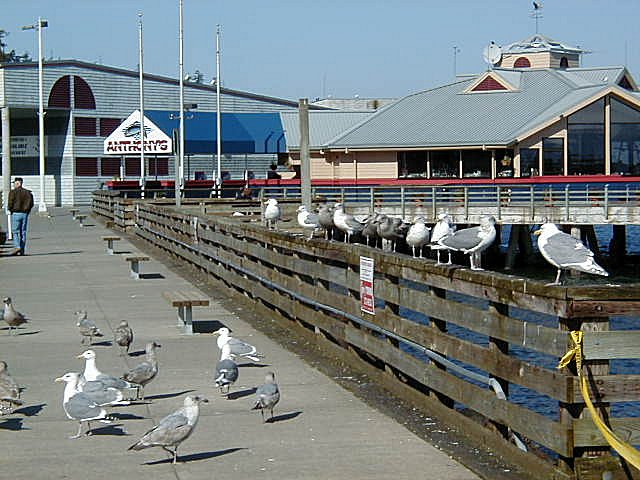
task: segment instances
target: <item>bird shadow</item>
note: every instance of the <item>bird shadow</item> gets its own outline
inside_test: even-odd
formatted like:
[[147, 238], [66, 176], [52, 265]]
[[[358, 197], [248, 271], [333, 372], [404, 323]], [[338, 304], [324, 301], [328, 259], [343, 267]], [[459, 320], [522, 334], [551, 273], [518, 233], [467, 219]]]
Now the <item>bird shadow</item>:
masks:
[[253, 394], [254, 394], [258, 388], [254, 387], [249, 389], [241, 390], [242, 391], [231, 392], [227, 395], [227, 399], [232, 400], [240, 399]]
[[137, 357], [145, 354], [146, 353], [145, 350], [136, 350], [138, 351], [131, 352], [127, 355], [129, 356], [132, 357]]
[[296, 411], [275, 416], [269, 419], [267, 419], [265, 423], [273, 423], [290, 420], [295, 418], [302, 414], [304, 412], [300, 411]]
[[155, 395], [145, 396], [145, 400], [156, 400], [161, 399], [172, 398], [180, 396], [184, 394], [190, 393], [196, 391], [192, 389], [191, 390], [187, 390], [179, 392], [172, 393], [160, 394]]
[[133, 253], [133, 252], [125, 250], [121, 251], [115, 251], [114, 249], [114, 255], [122, 255], [129, 254]]
[[[247, 448], [241, 447], [237, 448], [231, 448], [223, 450], [216, 451], [202, 452], [188, 455], [178, 456], [177, 461], [181, 463], [185, 463], [195, 461], [197, 461], [214, 458], [236, 452], [237, 451], [244, 450]], [[161, 464], [170, 463], [174, 460], [171, 458], [166, 458], [166, 459], [149, 462], [145, 462], [144, 465], [157, 465]]]
[[[14, 333], [11, 333], [11, 336], [24, 336], [33, 335], [41, 333], [40, 329], [35, 331], [30, 331]], [[14, 330], [16, 330], [15, 328]]]
[[96, 428], [91, 430], [91, 435], [94, 436], [99, 435], [122, 436], [126, 436], [130, 435], [125, 430], [121, 428], [123, 426], [119, 424], [115, 425], [110, 425], [103, 427]]
[[140, 416], [134, 414], [124, 413], [117, 413], [112, 412], [110, 415], [115, 418], [119, 420], [137, 420], [146, 419], [146, 417]]
[[28, 256], [45, 256], [58, 255], [75, 254], [84, 253], [84, 251], [64, 251], [60, 252], [56, 252], [36, 253], [29, 253]]
[[0, 429], [8, 430], [17, 431], [23, 430], [23, 424], [22, 426], [23, 418], [11, 418], [0, 421]]
[[32, 405], [19, 408], [14, 410], [14, 413], [18, 413], [29, 417], [34, 416], [41, 412], [43, 409], [47, 404], [45, 403], [41, 403], [43, 404]]
[[93, 342], [88, 346], [112, 346], [112, 342], [110, 341], [102, 341], [98, 342]]
[[270, 364], [258, 363], [253, 362], [250, 362], [246, 363], [238, 364], [238, 367], [255, 368], [263, 368], [271, 366]]
[[139, 276], [140, 279], [163, 279], [166, 277], [165, 276], [159, 273], [140, 273]]

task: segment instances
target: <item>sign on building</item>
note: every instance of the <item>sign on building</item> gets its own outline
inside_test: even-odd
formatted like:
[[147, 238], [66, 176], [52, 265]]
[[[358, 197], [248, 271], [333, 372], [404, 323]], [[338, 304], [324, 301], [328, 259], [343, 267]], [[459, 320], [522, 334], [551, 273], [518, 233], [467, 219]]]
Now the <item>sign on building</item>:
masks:
[[120, 155], [136, 153], [140, 153], [141, 145], [141, 138], [144, 137], [144, 154], [171, 155], [173, 150], [172, 143], [172, 139], [168, 136], [150, 120], [144, 117], [144, 132], [141, 132], [140, 115], [140, 111], [136, 110], [115, 130], [104, 140], [104, 154], [115, 155]]
[[366, 313], [375, 315], [374, 281], [374, 260], [370, 258], [360, 256], [360, 288], [361, 310]]
[[[39, 157], [39, 136], [11, 136], [11, 158]], [[47, 151], [48, 139], [45, 135], [45, 152]], [[0, 141], [0, 155], [2, 152], [2, 144]]]

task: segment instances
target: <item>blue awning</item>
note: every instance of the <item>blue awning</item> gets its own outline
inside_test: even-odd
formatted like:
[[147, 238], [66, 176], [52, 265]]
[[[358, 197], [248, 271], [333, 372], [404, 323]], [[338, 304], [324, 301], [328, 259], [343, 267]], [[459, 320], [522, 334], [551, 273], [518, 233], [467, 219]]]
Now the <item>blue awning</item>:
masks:
[[[286, 145], [284, 133], [279, 113], [221, 113], [222, 153], [228, 154], [273, 153], [286, 152]], [[185, 112], [185, 154], [215, 154], [217, 150], [217, 121], [215, 112]], [[155, 123], [163, 132], [170, 136], [179, 129], [179, 111], [145, 110], [145, 116]]]

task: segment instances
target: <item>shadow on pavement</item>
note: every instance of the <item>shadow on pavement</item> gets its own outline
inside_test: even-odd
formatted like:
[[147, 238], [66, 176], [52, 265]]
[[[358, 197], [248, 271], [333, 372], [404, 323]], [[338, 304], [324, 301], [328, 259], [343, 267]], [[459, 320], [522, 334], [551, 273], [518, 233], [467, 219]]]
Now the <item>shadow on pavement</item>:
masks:
[[274, 417], [267, 420], [266, 423], [275, 423], [277, 422], [290, 420], [297, 417], [303, 413], [302, 411], [295, 411], [297, 412], [293, 412], [279, 415], [275, 416]]
[[[177, 457], [177, 461], [180, 463], [203, 460], [213, 458], [243, 450], [247, 448], [230, 448], [224, 450], [204, 452], [187, 455], [179, 456]], [[170, 463], [174, 460], [171, 457], [166, 459], [144, 463], [144, 465], [156, 465]]]
[[163, 394], [152, 395], [150, 396], [145, 396], [145, 400], [153, 400], [177, 397], [188, 393], [194, 392], [196, 390], [190, 389], [192, 390], [187, 390], [179, 392]]
[[226, 397], [230, 400], [234, 400], [242, 398], [256, 393], [257, 387], [252, 388], [240, 391], [232, 392], [230, 392]]
[[22, 425], [23, 419], [21, 418], [9, 418], [11, 419], [2, 420], [0, 423], [0, 429], [16, 431], [23, 430], [23, 426]]
[[29, 417], [34, 416], [41, 412], [43, 409], [47, 404], [46, 403], [42, 403], [42, 404], [26, 406], [14, 410], [14, 413], [19, 413]]

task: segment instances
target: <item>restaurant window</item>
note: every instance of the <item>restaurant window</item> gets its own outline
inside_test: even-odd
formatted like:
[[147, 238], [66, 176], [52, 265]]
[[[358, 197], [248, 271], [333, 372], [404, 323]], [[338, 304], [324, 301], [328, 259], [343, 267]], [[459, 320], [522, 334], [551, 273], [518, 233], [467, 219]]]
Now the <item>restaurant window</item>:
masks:
[[97, 136], [97, 125], [96, 118], [84, 117], [74, 117], [75, 133], [76, 136]]
[[520, 177], [531, 177], [539, 175], [539, 149], [526, 148], [528, 149], [520, 149]]
[[88, 176], [92, 177], [98, 175], [98, 165], [97, 158], [83, 157], [77, 157], [75, 160], [75, 176]]
[[164, 157], [165, 158], [148, 158], [148, 174], [151, 176], [165, 176], [169, 174], [168, 167], [168, 158]]
[[460, 153], [456, 150], [445, 150], [443, 151], [433, 151], [430, 153], [431, 175], [432, 178], [459, 178], [459, 163]]
[[640, 175], [640, 112], [634, 108], [619, 100], [611, 98], [611, 173], [623, 175]]
[[398, 152], [398, 166], [399, 178], [409, 179], [412, 178], [427, 178], [427, 151], [410, 151], [408, 152]]
[[100, 136], [105, 137], [109, 136], [112, 132], [116, 130], [121, 123], [121, 120], [116, 118], [100, 118], [99, 123], [100, 121], [99, 128]]
[[490, 150], [464, 150], [462, 153], [462, 170], [464, 178], [491, 178], [491, 165], [492, 155]]
[[543, 138], [543, 154], [542, 158], [543, 162], [543, 167], [542, 175], [564, 175], [564, 138]]
[[102, 176], [119, 177], [120, 175], [120, 158], [101, 158], [101, 166], [100, 171]]
[[496, 164], [496, 176], [502, 178], [514, 177], [514, 167], [513, 162], [514, 154], [513, 150], [509, 149], [498, 149], [494, 152]]
[[600, 99], [568, 117], [567, 131], [568, 145], [568, 175], [574, 175], [605, 174], [605, 160], [604, 99]]
[[125, 177], [140, 177], [140, 157], [132, 157], [128, 158], [125, 158]]

